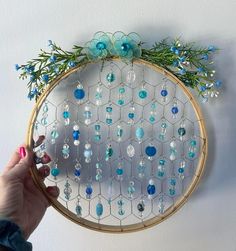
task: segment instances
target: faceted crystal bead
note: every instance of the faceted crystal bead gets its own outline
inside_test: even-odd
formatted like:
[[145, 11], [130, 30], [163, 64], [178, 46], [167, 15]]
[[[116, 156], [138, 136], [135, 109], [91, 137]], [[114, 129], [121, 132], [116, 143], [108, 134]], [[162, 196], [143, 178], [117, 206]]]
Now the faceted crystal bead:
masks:
[[132, 158], [133, 156], [134, 158], [135, 153], [135, 149], [133, 145], [131, 144], [129, 144], [127, 148], [127, 155]]

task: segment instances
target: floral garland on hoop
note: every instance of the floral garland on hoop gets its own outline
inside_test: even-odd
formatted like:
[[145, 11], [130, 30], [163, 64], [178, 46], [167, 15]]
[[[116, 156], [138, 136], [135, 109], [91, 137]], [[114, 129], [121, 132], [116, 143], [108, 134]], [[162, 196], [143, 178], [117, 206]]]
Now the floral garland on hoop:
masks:
[[218, 97], [222, 81], [214, 79], [215, 70], [212, 67], [212, 54], [219, 49], [211, 45], [205, 48], [198, 48], [192, 43], [181, 43], [179, 39], [171, 41], [167, 39], [155, 43], [152, 48], [148, 49], [142, 48], [143, 43], [137, 33], [132, 32], [127, 35], [122, 32], [115, 32], [114, 34], [101, 32], [97, 32], [91, 41], [87, 42], [84, 46], [74, 45], [73, 51], [65, 51], [49, 39], [48, 45], [51, 51], [49, 52], [42, 50], [37, 59], [29, 60], [26, 64], [20, 65], [16, 64], [15, 67], [17, 71], [21, 70], [19, 79], [29, 79], [28, 86], [29, 91], [27, 96], [30, 100], [35, 99], [36, 101], [50, 83], [59, 75], [78, 65], [99, 60], [111, 59], [113, 57], [117, 57], [124, 61], [132, 62], [135, 59], [142, 59], [160, 66], [169, 71], [182, 81], [186, 86], [194, 89], [197, 91], [203, 102], [207, 102], [209, 98]]

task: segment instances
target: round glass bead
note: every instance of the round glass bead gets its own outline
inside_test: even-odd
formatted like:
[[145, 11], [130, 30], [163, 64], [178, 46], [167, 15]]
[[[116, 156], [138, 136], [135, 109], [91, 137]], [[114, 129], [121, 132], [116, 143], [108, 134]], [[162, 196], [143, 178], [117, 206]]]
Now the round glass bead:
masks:
[[190, 143], [191, 146], [196, 146], [197, 143], [196, 140], [191, 140]]
[[86, 194], [91, 195], [93, 191], [92, 187], [91, 186], [87, 186], [89, 187], [86, 187]]
[[178, 168], [178, 172], [182, 174], [183, 172], [184, 174], [184, 168]]
[[155, 117], [154, 116], [150, 116], [149, 121], [152, 123], [156, 122], [155, 121]]
[[100, 43], [99, 41], [96, 45], [96, 49], [101, 50], [107, 49], [106, 48], [106, 44], [105, 43], [100, 41]]
[[186, 132], [185, 128], [181, 127], [178, 129], [178, 133], [180, 136], [184, 136], [186, 133]]
[[124, 100], [120, 99], [117, 101], [118, 105], [123, 105], [124, 104]]
[[128, 113], [128, 117], [131, 119], [135, 118], [134, 117], [134, 113]]
[[124, 87], [120, 87], [119, 90], [120, 95], [121, 94], [125, 93], [125, 88]]
[[173, 106], [175, 107], [172, 107], [171, 111], [173, 114], [177, 114], [178, 112], [179, 111], [177, 106]]
[[78, 129], [77, 131], [73, 131], [73, 138], [74, 140], [78, 140], [80, 135], [80, 131]]
[[156, 153], [157, 151], [155, 147], [153, 146], [147, 146], [145, 150], [145, 152], [148, 156], [153, 157]]
[[106, 112], [111, 113], [112, 111], [112, 107], [108, 106], [107, 108], [106, 106]]
[[70, 112], [68, 111], [64, 111], [63, 114], [63, 118], [66, 118], [64, 119], [70, 118]]
[[116, 171], [117, 175], [123, 175], [123, 171], [124, 172], [122, 168], [117, 168]]
[[108, 73], [106, 77], [107, 81], [110, 83], [114, 82], [115, 80], [115, 74], [111, 72], [112, 73]]
[[74, 92], [74, 94], [75, 98], [80, 100], [84, 98], [85, 96], [85, 91], [83, 89], [79, 89], [77, 88]]
[[51, 175], [54, 177], [58, 176], [60, 174], [60, 170], [57, 168], [52, 168], [51, 171]]
[[195, 157], [195, 153], [193, 152], [189, 152], [188, 155], [190, 158], [194, 158]]
[[168, 95], [168, 91], [164, 89], [162, 90], [161, 91], [161, 96], [166, 97]]
[[144, 90], [140, 90], [138, 94], [141, 99], [145, 99], [147, 96], [147, 91], [143, 89]]

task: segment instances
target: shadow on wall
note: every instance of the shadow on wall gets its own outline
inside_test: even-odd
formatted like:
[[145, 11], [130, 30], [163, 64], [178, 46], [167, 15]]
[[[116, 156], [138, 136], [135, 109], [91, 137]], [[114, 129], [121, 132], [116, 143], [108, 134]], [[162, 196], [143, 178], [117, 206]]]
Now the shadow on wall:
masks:
[[[208, 156], [203, 176], [201, 180], [201, 184], [193, 194], [193, 198], [202, 194], [207, 192], [215, 193], [215, 192], [223, 189], [235, 182], [236, 172], [234, 157], [235, 142], [236, 136], [234, 125], [236, 122], [235, 113], [236, 115], [236, 108], [235, 104], [236, 90], [235, 78], [236, 72], [236, 59], [234, 55], [236, 55], [236, 39], [226, 39], [214, 34], [206, 35], [208, 36], [194, 37], [188, 42], [198, 41], [196, 42], [203, 46], [207, 46], [213, 44], [220, 48], [219, 55], [215, 55], [213, 60], [214, 60], [216, 72], [216, 78], [222, 80], [223, 84], [220, 97], [215, 100], [210, 101], [208, 104], [200, 104], [205, 118], [209, 144], [208, 151]], [[174, 38], [181, 36], [186, 41], [183, 34], [176, 34], [176, 30], [180, 30], [179, 28], [163, 26], [157, 29], [156, 26], [151, 26], [147, 27], [140, 27], [137, 29], [132, 29], [142, 36], [144, 41], [150, 41], [144, 44], [144, 47], [151, 47], [155, 42], [167, 37]]]

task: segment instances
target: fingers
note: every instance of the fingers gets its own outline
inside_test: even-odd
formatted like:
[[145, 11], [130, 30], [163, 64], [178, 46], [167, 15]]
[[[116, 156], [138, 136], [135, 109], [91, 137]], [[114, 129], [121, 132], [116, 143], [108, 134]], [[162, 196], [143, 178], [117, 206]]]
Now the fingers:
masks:
[[38, 169], [39, 174], [43, 181], [48, 175], [49, 177], [50, 171], [50, 170], [49, 166], [46, 165], [41, 167]]
[[38, 139], [34, 144], [34, 147], [36, 147], [42, 144], [45, 138], [45, 136], [44, 135], [40, 135]]
[[49, 155], [46, 154], [48, 153], [44, 153], [43, 157], [42, 158], [38, 158], [36, 155], [35, 159], [35, 163], [37, 164], [42, 163], [42, 164], [46, 164], [52, 161], [51, 160], [51, 159]]
[[11, 169], [20, 161], [21, 157], [19, 153], [19, 149], [21, 149], [20, 148], [16, 149], [7, 165], [4, 169], [3, 172], [9, 171]]
[[54, 198], [57, 198], [59, 195], [60, 191], [58, 187], [56, 186], [48, 186], [46, 189], [47, 193]]
[[23, 179], [27, 173], [28, 173], [30, 168], [34, 165], [33, 156], [33, 152], [27, 148], [25, 146], [25, 150], [26, 156], [20, 159], [18, 163], [10, 170], [12, 175], [16, 175], [16, 177], [21, 178]]

